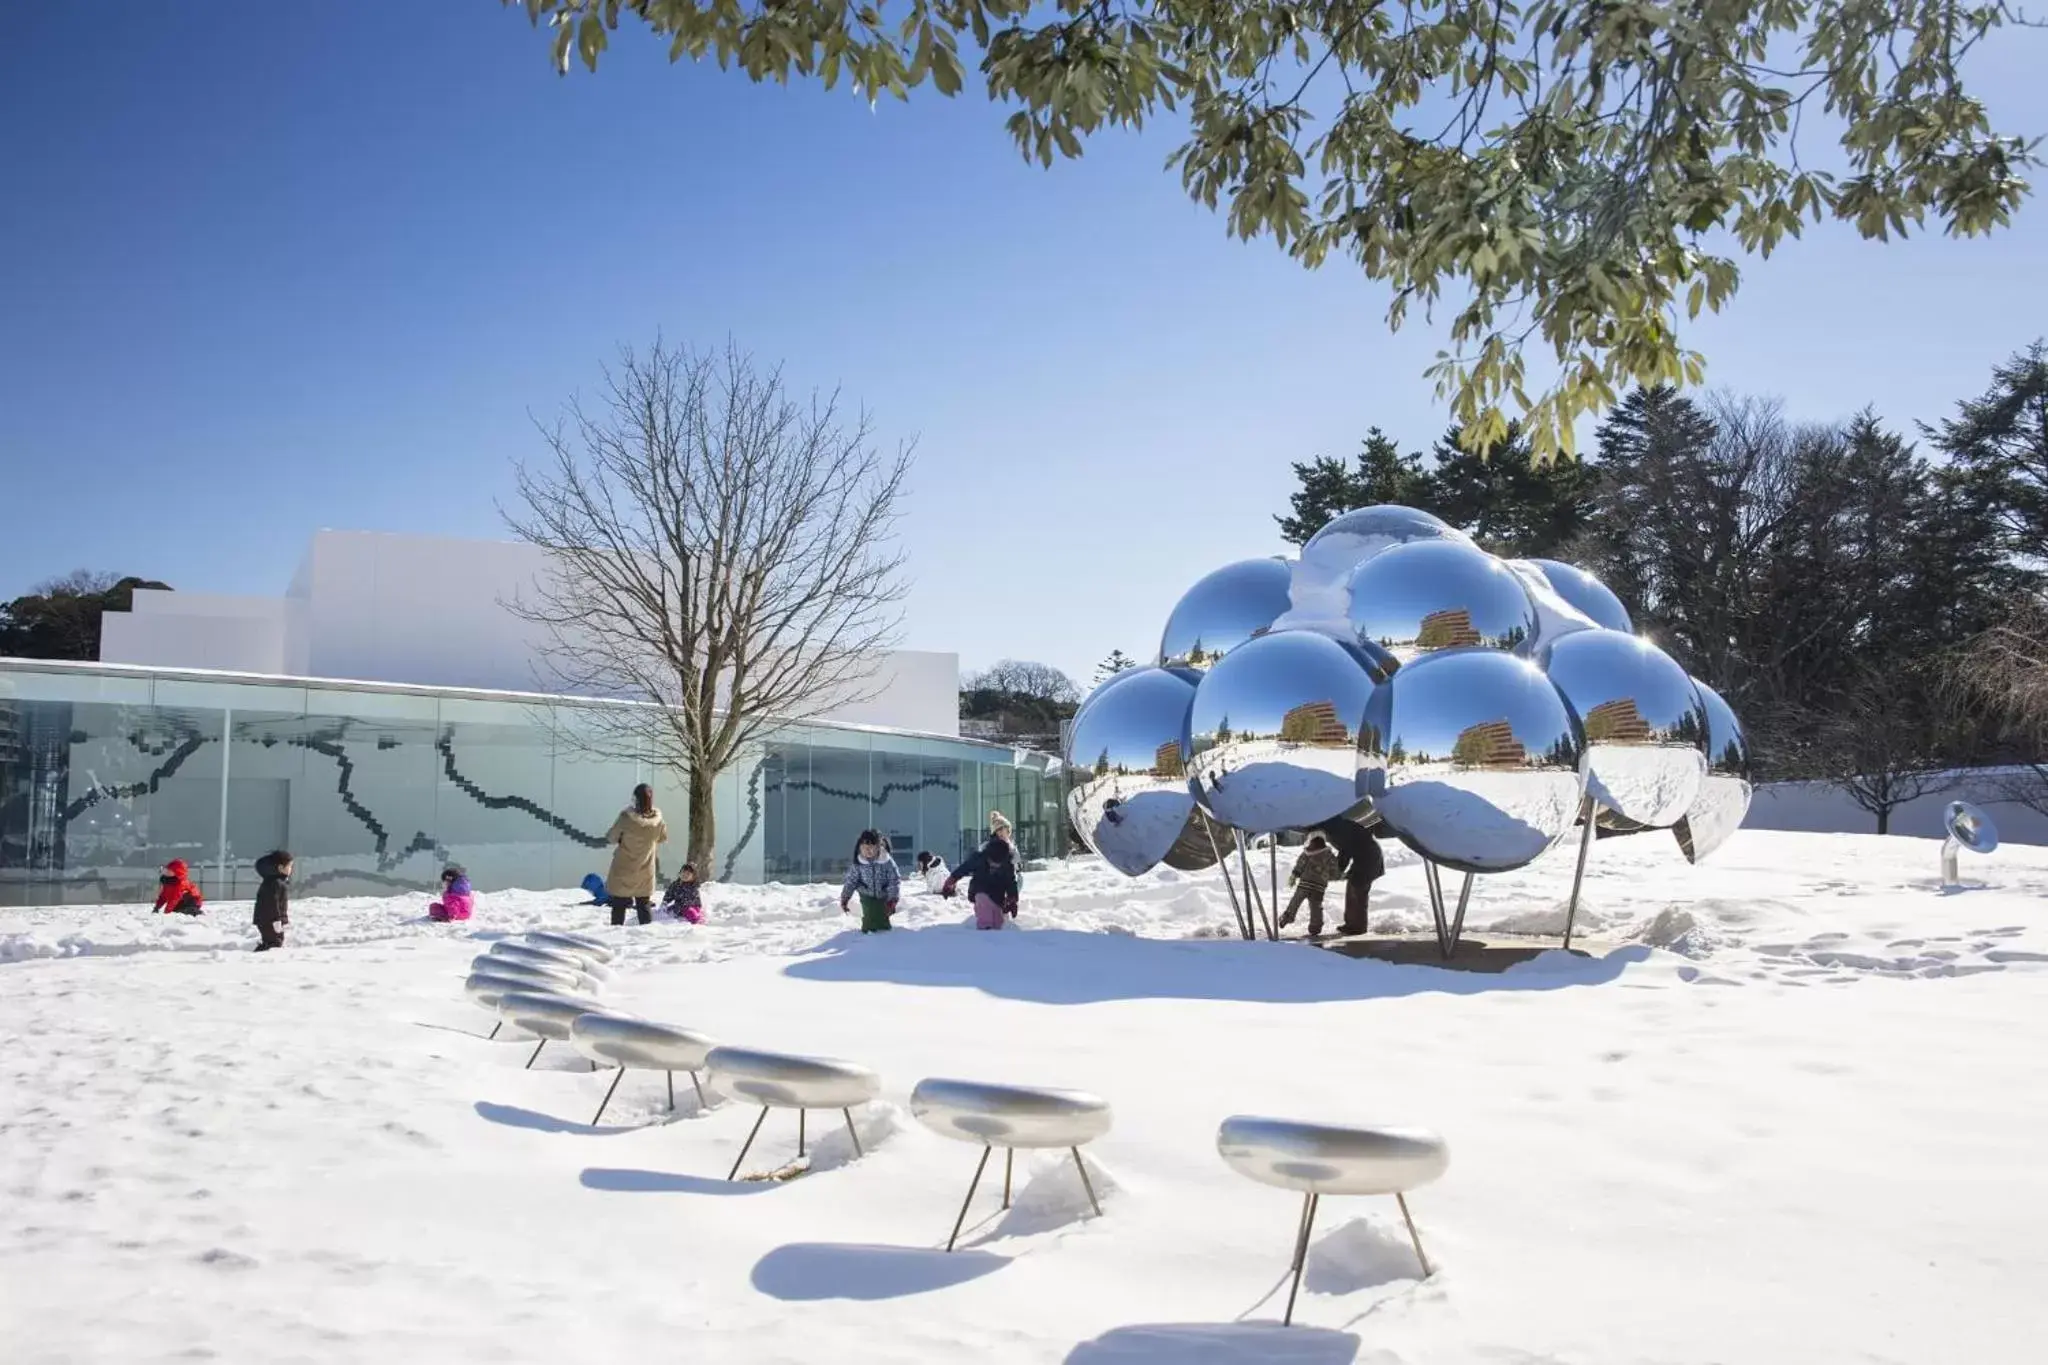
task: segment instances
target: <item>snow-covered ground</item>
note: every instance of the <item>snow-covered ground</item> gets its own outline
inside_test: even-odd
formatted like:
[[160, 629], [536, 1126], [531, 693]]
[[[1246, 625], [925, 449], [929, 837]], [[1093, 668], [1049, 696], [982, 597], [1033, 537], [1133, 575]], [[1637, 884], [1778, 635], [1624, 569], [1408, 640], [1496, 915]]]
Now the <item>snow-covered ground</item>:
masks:
[[[552, 1044], [533, 1072], [458, 990], [467, 960], [503, 932], [600, 923], [573, 893], [487, 895], [469, 926], [430, 925], [418, 899], [298, 902], [287, 952], [256, 957], [245, 907], [218, 906], [198, 923], [117, 907], [0, 911], [0, 1360], [55, 1361], [599, 1361], [1239, 1363], [2031, 1362], [2048, 1327], [2048, 1164], [2040, 1157], [2048, 1103], [2048, 850], [2013, 846], [1964, 865], [1973, 886], [1944, 895], [1931, 840], [1744, 832], [1698, 869], [1661, 833], [1596, 846], [1581, 923], [1598, 936], [1593, 961], [1549, 955], [1495, 977], [1355, 961], [1301, 947], [1210, 938], [1231, 919], [1215, 872], [1127, 880], [1088, 860], [1028, 877], [1022, 933], [974, 934], [962, 906], [914, 896], [893, 935], [849, 935], [830, 888], [711, 888], [708, 924], [598, 930], [628, 946], [610, 994], [622, 1007], [754, 1045], [851, 1057], [883, 1072], [884, 1100], [861, 1117], [868, 1155], [816, 1122], [811, 1173], [786, 1183], [724, 1183], [754, 1111], [667, 1104], [659, 1076], [629, 1074], [599, 1129], [586, 1126], [609, 1079]], [[1277, 1327], [1297, 1202], [1229, 1172], [1213, 1150], [1217, 1122], [1234, 1113], [1431, 1125], [1449, 1138], [1451, 1170], [1410, 1201], [1438, 1273], [1421, 1282], [1390, 1200], [1325, 1200], [1294, 1329]], [[1085, 1087], [1113, 1101], [1117, 1126], [1090, 1149], [1107, 1216], [1091, 1219], [1070, 1163], [1019, 1157], [1017, 1208], [1002, 1216], [986, 1180], [957, 1254], [940, 1252], [977, 1156], [907, 1119], [907, 1091], [927, 1074]], [[1476, 928], [1555, 928], [1572, 869], [1565, 849], [1531, 869], [1480, 881], [1468, 920]], [[1426, 924], [1418, 865], [1397, 853], [1375, 903], [1375, 928]], [[748, 1166], [769, 1169], [794, 1157], [794, 1120], [772, 1117]]]

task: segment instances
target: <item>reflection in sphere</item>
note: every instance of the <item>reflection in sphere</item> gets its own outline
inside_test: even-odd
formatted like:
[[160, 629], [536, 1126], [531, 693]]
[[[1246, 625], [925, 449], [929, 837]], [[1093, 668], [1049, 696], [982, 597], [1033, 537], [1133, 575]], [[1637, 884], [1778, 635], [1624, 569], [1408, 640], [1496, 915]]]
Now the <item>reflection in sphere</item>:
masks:
[[1537, 658], [1552, 641], [1574, 631], [1597, 628], [1599, 624], [1558, 594], [1536, 560], [1514, 559], [1502, 561], [1522, 584], [1529, 596], [1537, 618], [1536, 633], [1517, 648], [1517, 652], [1528, 658]]
[[1421, 856], [1463, 872], [1500, 872], [1524, 866], [1554, 845], [1572, 826], [1583, 798], [1580, 730], [1576, 719], [1552, 683], [1532, 663], [1501, 651], [1467, 648], [1429, 654], [1401, 668], [1370, 700], [1363, 736], [1364, 786], [1383, 822]]
[[1707, 713], [1689, 675], [1661, 650], [1638, 637], [1604, 629], [1577, 632], [1557, 640], [1544, 651], [1543, 668], [1579, 717], [1585, 735], [1588, 794], [1605, 809], [1636, 825], [1662, 827], [1674, 824], [1696, 800], [1706, 771]]
[[1624, 633], [1633, 633], [1633, 627], [1629, 614], [1619, 598], [1593, 574], [1579, 567], [1555, 560], [1536, 559], [1529, 561], [1539, 568], [1555, 592], [1572, 606], [1602, 627]]
[[1751, 769], [1746, 737], [1734, 712], [1718, 692], [1696, 678], [1693, 683], [1705, 710], [1707, 745], [1707, 769], [1697, 798], [1672, 828], [1680, 848], [1690, 862], [1697, 863], [1712, 853], [1740, 827], [1752, 798]]
[[1470, 543], [1463, 534], [1430, 513], [1398, 504], [1374, 504], [1339, 514], [1317, 531], [1303, 547], [1303, 558], [1322, 558], [1341, 543], [1355, 542], [1365, 553], [1350, 562], [1356, 563], [1391, 546], [1417, 540], [1452, 539]]
[[1357, 731], [1375, 686], [1376, 661], [1364, 651], [1317, 632], [1295, 631], [1260, 636], [1231, 652], [1201, 678], [1188, 719], [1188, 767], [1195, 796], [1214, 818], [1252, 834], [1304, 828], [1349, 811], [1359, 803]]
[[1066, 755], [1074, 783], [1068, 799], [1069, 818], [1082, 839], [1111, 866], [1129, 876], [1142, 875], [1174, 852], [1184, 861], [1193, 855], [1177, 846], [1190, 834], [1206, 845], [1185, 776], [1180, 746], [1195, 688], [1193, 674], [1176, 670], [1145, 668], [1129, 670], [1105, 682], [1083, 704], [1071, 724]]
[[1235, 562], [1213, 571], [1194, 584], [1174, 607], [1163, 633], [1158, 660], [1161, 665], [1206, 668], [1238, 645], [1268, 629], [1290, 606], [1291, 564], [1281, 559], [1268, 557]]
[[1474, 645], [1511, 650], [1536, 634], [1536, 610], [1520, 580], [1500, 560], [1473, 546], [1450, 541], [1422, 541], [1396, 546], [1357, 567], [1348, 584], [1348, 620], [1360, 640], [1385, 648], [1402, 661], [1441, 649]]

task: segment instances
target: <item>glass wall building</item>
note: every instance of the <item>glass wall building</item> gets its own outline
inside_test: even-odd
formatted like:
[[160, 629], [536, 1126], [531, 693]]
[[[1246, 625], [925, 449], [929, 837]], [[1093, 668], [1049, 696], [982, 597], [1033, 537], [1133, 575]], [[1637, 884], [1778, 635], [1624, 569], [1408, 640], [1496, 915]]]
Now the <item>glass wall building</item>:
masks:
[[[150, 900], [161, 864], [183, 858], [209, 898], [248, 898], [256, 888], [252, 860], [279, 846], [294, 852], [301, 893], [346, 895], [434, 889], [446, 861], [461, 862], [481, 889], [571, 887], [609, 863], [602, 836], [638, 781], [651, 782], [672, 831], [664, 873], [683, 862], [688, 802], [679, 775], [621, 752], [619, 719], [628, 705], [519, 694], [361, 684], [117, 666], [0, 660], [0, 905]], [[1027, 859], [1064, 851], [1063, 777], [1056, 759], [971, 740], [817, 722], [783, 727], [746, 755], [715, 784], [717, 879], [745, 882], [838, 880], [864, 827], [882, 830], [905, 865], [926, 848], [954, 863], [979, 841], [991, 809], [1010, 816]]]

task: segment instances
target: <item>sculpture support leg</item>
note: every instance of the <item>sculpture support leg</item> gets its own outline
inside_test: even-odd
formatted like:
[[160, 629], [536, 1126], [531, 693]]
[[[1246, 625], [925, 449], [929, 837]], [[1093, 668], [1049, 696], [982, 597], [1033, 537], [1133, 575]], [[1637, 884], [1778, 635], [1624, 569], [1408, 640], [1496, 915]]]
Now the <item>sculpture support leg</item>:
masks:
[[1283, 1318], [1283, 1325], [1291, 1325], [1292, 1314], [1305, 1268], [1306, 1253], [1320, 1196], [1312, 1193], [1306, 1195], [1291, 1269], [1292, 1277], [1287, 1304]]
[[1467, 908], [1474, 881], [1475, 874], [1466, 871], [1458, 900], [1455, 915], [1451, 925], [1448, 943], [1447, 957], [1454, 953], [1460, 941]]
[[1280, 886], [1278, 877], [1277, 856], [1278, 841], [1276, 833], [1269, 837], [1269, 880], [1270, 902], [1275, 917], [1271, 936], [1277, 941], [1277, 917], [1281, 907]]
[[842, 1114], [857, 1157], [864, 1157], [864, 1152], [857, 1129], [851, 1116], [850, 1108], [842, 1108]]
[[806, 1153], [806, 1123], [807, 1111], [799, 1107], [799, 1143], [798, 1158], [802, 1159]]
[[1439, 871], [1434, 862], [1424, 858], [1423, 865], [1426, 888], [1433, 918], [1434, 929], [1441, 952], [1448, 957], [1448, 923], [1443, 902], [1443, 895]]
[[604, 1096], [596, 1113], [591, 1121], [590, 1126], [595, 1127], [600, 1120], [605, 1109], [614, 1095], [626, 1072], [626, 1068], [621, 1066], [618, 1070], [613, 1081]]
[[1201, 822], [1214, 852], [1241, 937], [1248, 940], [1255, 936], [1246, 912], [1241, 906], [1228, 862], [1216, 838], [1213, 823], [1198, 812], [1197, 817]]
[[534, 1062], [538, 1057], [547, 1040], [544, 1036], [538, 1041], [533, 1053], [529, 1057], [528, 1061], [523, 1069], [531, 1069]]
[[669, 1111], [673, 1112], [675, 1105], [675, 1098], [673, 1078], [673, 1070], [667, 1070], [666, 1076]]
[[1411, 1237], [1411, 1241], [1426, 1279], [1433, 1273], [1432, 1269], [1424, 1251], [1403, 1193], [1397, 1192], [1396, 1197]]
[[1595, 806], [1593, 799], [1589, 795], [1583, 803], [1581, 810], [1583, 825], [1581, 841], [1567, 913], [1562, 945], [1564, 950], [1569, 951], [1589, 849], [1594, 836]]
[[1256, 910], [1258, 925], [1263, 926], [1266, 936], [1270, 940], [1277, 940], [1277, 929], [1259, 893], [1249, 865], [1249, 846], [1242, 830], [1234, 830], [1235, 842], [1239, 858], [1239, 868], [1248, 905]]
[[764, 1105], [726, 1179], [730, 1182], [735, 1179], [742, 1163], [770, 1110]]
[[1087, 1194], [1094, 1213], [1099, 1217], [1103, 1213], [1099, 1201], [1094, 1190], [1078, 1147], [1074, 1147], [1069, 1149], [1073, 1156], [1084, 1190]]
[[707, 1107], [702, 1087], [696, 1071], [689, 1072], [692, 1085], [696, 1092], [700, 1108]]
[[494, 1026], [491, 1032], [487, 1037], [487, 1040], [494, 1040], [503, 1026], [503, 1021], [501, 1018]]
[[975, 1191], [993, 1149], [985, 1146], [962, 1206], [954, 1228], [945, 1248], [949, 1253], [953, 1250]]
[[1943, 887], [1951, 887], [1959, 884], [1959, 872], [1958, 859], [1959, 843], [1952, 834], [1944, 840], [1941, 852], [1941, 863]]
[[1012, 1184], [1014, 1157], [1014, 1148], [1006, 1148], [1003, 1194], [1001, 1207], [1006, 1211], [1010, 1208], [1012, 1200]]

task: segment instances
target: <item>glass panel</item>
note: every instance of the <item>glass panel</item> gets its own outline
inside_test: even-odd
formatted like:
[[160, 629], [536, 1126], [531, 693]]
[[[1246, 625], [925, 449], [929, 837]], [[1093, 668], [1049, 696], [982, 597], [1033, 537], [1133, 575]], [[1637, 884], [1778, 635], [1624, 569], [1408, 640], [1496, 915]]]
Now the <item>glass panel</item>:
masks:
[[810, 797], [810, 850], [808, 876], [816, 881], [841, 878], [853, 858], [860, 833], [872, 825], [869, 738], [861, 733], [820, 729], [810, 750], [811, 770], [807, 787]]
[[480, 889], [526, 888], [543, 889], [556, 885], [555, 864], [558, 848], [600, 845], [602, 829], [590, 830], [590, 821], [567, 820], [555, 806], [552, 718], [546, 706], [443, 698], [435, 753], [436, 779], [434, 827], [442, 855], [464, 866]]
[[763, 767], [762, 786], [764, 832], [763, 879], [770, 881], [803, 881], [809, 878], [811, 788], [810, 783], [810, 746], [799, 738], [772, 741]]
[[[564, 840], [556, 845], [550, 883], [558, 887], [578, 886], [587, 875], [606, 876], [611, 856], [603, 838], [620, 811], [628, 808], [641, 766], [629, 755], [633, 746], [606, 712], [587, 707], [561, 706], [554, 708], [552, 809], [563, 823]], [[686, 839], [687, 811], [685, 800], [668, 801], [658, 791], [657, 798], [670, 825], [674, 842]]]
[[872, 755], [873, 825], [881, 832], [900, 869], [909, 870], [922, 843], [922, 792], [923, 774], [917, 753], [903, 751], [915, 742], [900, 737], [884, 736]]
[[273, 727], [273, 741], [303, 754], [302, 775], [289, 782], [287, 843], [295, 857], [294, 887], [328, 896], [435, 890], [445, 852], [436, 833], [437, 711], [432, 699], [309, 689], [309, 704], [317, 709], [370, 703], [364, 709], [388, 714], [368, 716], [322, 709], [296, 720], [279, 720]]
[[[0, 904], [151, 900], [155, 894], [159, 868], [172, 857], [185, 860], [204, 895], [218, 897], [222, 890], [206, 881], [218, 853], [220, 716], [216, 713], [157, 710], [148, 706], [53, 700], [0, 700]], [[90, 693], [89, 678], [37, 674], [36, 683], [56, 677], [54, 691], [74, 695]]]

